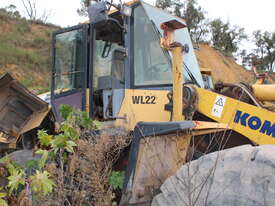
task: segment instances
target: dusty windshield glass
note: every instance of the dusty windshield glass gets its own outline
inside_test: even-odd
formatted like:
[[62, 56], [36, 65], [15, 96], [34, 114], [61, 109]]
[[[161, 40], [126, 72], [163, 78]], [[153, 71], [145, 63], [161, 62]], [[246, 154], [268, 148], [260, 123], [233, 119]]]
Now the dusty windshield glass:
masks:
[[[191, 39], [187, 28], [183, 28], [185, 29], [180, 29], [175, 32], [175, 40], [183, 45], [188, 45], [189, 49], [189, 53], [184, 53], [184, 57], [183, 58], [185, 66], [184, 70], [184, 77], [185, 81], [190, 81], [190, 75], [186, 74], [188, 69], [192, 75], [200, 86], [204, 86], [203, 82], [199, 67], [194, 51]], [[160, 27], [161, 23], [169, 21], [175, 19], [185, 24], [185, 22], [180, 18], [174, 16], [165, 11], [142, 2], [142, 5], [150, 21], [154, 22], [154, 24], [161, 35], [163, 35], [163, 31]]]
[[59, 93], [72, 90], [74, 89], [78, 89], [82, 88], [83, 84], [83, 75], [84, 71], [83, 56], [83, 33], [81, 29], [75, 30], [56, 35], [55, 52], [55, 75], [54, 73], [55, 81], [55, 93]]
[[172, 82], [171, 61], [168, 53], [160, 47], [160, 41], [157, 29], [156, 29], [154, 24], [150, 21], [141, 5], [135, 9], [134, 14], [134, 28], [135, 32], [134, 37], [134, 60], [135, 82], [135, 86], [150, 85], [171, 84]]

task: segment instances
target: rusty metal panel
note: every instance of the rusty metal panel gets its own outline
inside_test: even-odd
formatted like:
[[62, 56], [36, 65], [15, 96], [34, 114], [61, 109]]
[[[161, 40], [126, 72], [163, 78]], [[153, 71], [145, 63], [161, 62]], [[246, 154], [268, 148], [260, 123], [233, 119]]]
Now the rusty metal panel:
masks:
[[[19, 136], [23, 133], [28, 131], [40, 125], [42, 121], [47, 114], [49, 110], [48, 104], [39, 98], [28, 90], [17, 81], [8, 73], [7, 73], [0, 78], [0, 135], [1, 137], [0, 142], [11, 143], [16, 141]], [[7, 141], [1, 141], [5, 139]]]
[[172, 134], [170, 135], [160, 136], [156, 136], [149, 138], [145, 138], [141, 140], [140, 144], [138, 157], [137, 164], [135, 172], [133, 185], [132, 192], [132, 196], [129, 202], [131, 204], [145, 202], [150, 201], [153, 197], [158, 189], [167, 178], [175, 174], [178, 169], [185, 163], [186, 157], [187, 152], [191, 136], [187, 134], [182, 134], [178, 135]]

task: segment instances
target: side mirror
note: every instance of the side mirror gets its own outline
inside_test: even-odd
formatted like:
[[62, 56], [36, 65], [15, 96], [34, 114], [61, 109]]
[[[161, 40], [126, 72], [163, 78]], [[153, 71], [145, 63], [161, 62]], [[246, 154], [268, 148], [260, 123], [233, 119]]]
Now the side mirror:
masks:
[[[123, 29], [123, 25], [121, 25], [117, 19], [112, 18], [108, 16], [108, 12], [107, 5], [108, 2], [104, 1], [99, 1], [101, 2], [92, 2], [88, 8], [88, 13], [89, 19], [91, 24], [95, 25], [96, 28], [100, 28], [104, 27], [107, 22], [109, 21], [113, 22], [118, 25], [121, 29]], [[124, 9], [126, 13], [125, 15], [131, 15], [131, 8], [125, 7], [124, 8]], [[113, 5], [112, 3], [111, 5]]]

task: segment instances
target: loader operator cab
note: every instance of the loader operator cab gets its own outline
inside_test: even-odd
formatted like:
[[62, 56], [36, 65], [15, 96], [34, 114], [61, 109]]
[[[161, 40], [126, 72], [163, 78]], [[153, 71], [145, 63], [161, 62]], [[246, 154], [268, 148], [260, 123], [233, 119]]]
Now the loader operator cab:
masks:
[[[89, 111], [90, 116], [101, 120], [116, 119], [125, 95], [125, 89], [142, 89], [171, 90], [172, 86], [172, 75], [171, 54], [160, 46], [160, 39], [163, 34], [160, 28], [161, 23], [175, 18], [184, 23], [183, 19], [180, 19], [142, 2], [136, 2], [121, 8], [113, 12], [108, 11], [108, 5], [104, 2], [100, 2], [91, 6], [89, 10], [90, 23], [82, 24], [69, 28], [58, 31], [53, 34], [53, 61], [52, 80], [51, 101], [53, 108], [58, 120], [61, 120], [58, 114], [58, 109], [61, 104], [68, 104], [78, 109]], [[176, 40], [185, 46], [184, 64], [185, 70], [184, 76], [185, 82], [192, 82], [203, 87], [203, 82], [193, 49], [190, 37], [186, 28], [176, 32]]]

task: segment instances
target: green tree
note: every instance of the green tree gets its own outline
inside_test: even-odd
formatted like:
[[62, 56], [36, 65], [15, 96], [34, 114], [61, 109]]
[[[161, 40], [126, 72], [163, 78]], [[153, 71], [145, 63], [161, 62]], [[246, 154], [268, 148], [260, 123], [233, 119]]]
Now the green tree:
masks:
[[246, 49], [242, 49], [237, 55], [241, 60], [241, 63], [243, 67], [247, 68], [251, 67], [252, 62], [251, 61], [252, 57], [251, 59], [252, 56], [251, 55], [253, 54], [249, 53], [248, 52]]
[[156, 7], [157, 7], [168, 10], [170, 12], [174, 15], [178, 16], [184, 19], [185, 19], [186, 23], [192, 39], [193, 41], [198, 42], [205, 40], [205, 35], [209, 32], [208, 25], [208, 21], [205, 17], [205, 13], [202, 8], [203, 7], [199, 6], [196, 0], [190, 0], [182, 2], [178, 0], [157, 0], [156, 3]]
[[90, 3], [90, 0], [80, 0], [80, 8], [77, 9], [77, 13], [81, 16], [87, 16], [88, 13], [87, 10]]
[[47, 9], [44, 9], [42, 13], [39, 14], [38, 9], [38, 7], [37, 0], [21, 0], [24, 10], [28, 19], [32, 21], [40, 21], [46, 23], [51, 16], [52, 16], [52, 11]]
[[2, 14], [4, 14], [8, 16], [8, 17], [15, 18], [21, 18], [21, 16], [15, 5], [11, 4], [9, 6], [2, 8], [0, 8], [0, 14], [4, 15]]
[[229, 55], [231, 55], [236, 52], [239, 48], [239, 45], [241, 41], [247, 38], [247, 36], [245, 33], [244, 28], [238, 27], [240, 26], [235, 26], [231, 27], [229, 22], [225, 23], [222, 22], [221, 19], [214, 19], [210, 24], [211, 37], [211, 41], [214, 47]]
[[173, 3], [171, 0], [157, 0], [156, 2], [156, 6], [159, 8], [163, 9], [163, 10], [171, 7]]
[[21, 18], [21, 16], [18, 10], [17, 11], [17, 7], [14, 5], [12, 4], [5, 8], [6, 10], [12, 17], [17, 18]]
[[195, 0], [189, 0], [184, 9], [183, 8], [183, 13], [182, 17], [186, 20], [187, 25], [190, 32], [191, 37], [197, 42], [202, 40], [202, 38], [207, 32], [208, 34], [208, 24], [205, 17], [205, 13], [201, 7], [202, 6], [199, 6]]
[[259, 69], [265, 70], [266, 71], [273, 72], [275, 68], [275, 32], [271, 33], [271, 32], [264, 31], [266, 32], [262, 32], [259, 30], [253, 32], [253, 38], [254, 36], [253, 43], [254, 41], [256, 47], [253, 51], [255, 56], [254, 57], [258, 64]]

